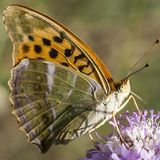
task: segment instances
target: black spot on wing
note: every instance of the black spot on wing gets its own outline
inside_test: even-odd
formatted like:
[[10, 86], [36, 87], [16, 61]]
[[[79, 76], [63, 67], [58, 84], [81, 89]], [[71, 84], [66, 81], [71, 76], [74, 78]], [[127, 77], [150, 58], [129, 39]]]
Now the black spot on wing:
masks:
[[42, 41], [44, 45], [49, 46], [51, 45], [51, 41], [49, 39], [43, 38], [42, 37]]
[[60, 37], [63, 39], [67, 38], [66, 37], [66, 36], [65, 32], [61, 31], [60, 33]]
[[34, 41], [34, 37], [32, 35], [28, 35], [28, 39], [31, 41]]
[[37, 45], [34, 45], [34, 51], [39, 54], [39, 52], [40, 54], [42, 50], [41, 46]]
[[66, 57], [70, 57], [72, 54], [71, 49], [65, 49], [65, 52], [64, 53]]
[[74, 63], [75, 63], [80, 59], [84, 58], [86, 56], [82, 53], [79, 55], [74, 57]]
[[51, 49], [49, 52], [49, 56], [52, 58], [56, 58], [58, 55], [58, 51], [56, 49], [52, 48]]
[[84, 68], [89, 66], [89, 63], [88, 63], [85, 65], [78, 66], [79, 71], [82, 72], [83, 72], [83, 70]]
[[85, 65], [78, 66], [79, 71], [85, 74], [90, 75], [94, 70], [94, 68], [92, 69], [93, 70], [88, 73], [84, 72], [83, 69], [89, 67], [90, 62], [88, 61], [89, 62]]
[[66, 57], [70, 57], [74, 52], [75, 48], [76, 47], [72, 45], [71, 48], [72, 49], [67, 49], [69, 48], [65, 49], [64, 53]]
[[70, 65], [68, 63], [64, 62], [62, 62], [61, 65], [68, 67]]
[[63, 38], [61, 38], [57, 36], [56, 36], [53, 38], [55, 42], [60, 43], [64, 42], [63, 41]]
[[25, 44], [22, 46], [22, 49], [23, 53], [28, 53], [30, 48], [31, 47]]

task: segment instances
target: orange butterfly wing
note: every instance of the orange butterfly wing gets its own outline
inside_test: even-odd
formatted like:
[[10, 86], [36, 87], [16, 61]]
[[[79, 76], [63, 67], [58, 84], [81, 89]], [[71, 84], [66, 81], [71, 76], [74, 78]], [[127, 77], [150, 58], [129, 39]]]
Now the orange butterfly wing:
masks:
[[112, 86], [111, 85], [112, 79], [111, 75], [103, 63], [97, 55], [84, 43], [70, 31], [57, 21], [29, 8], [17, 5], [13, 5], [8, 7], [4, 13], [5, 21], [9, 35], [14, 44], [14, 49], [13, 53], [14, 65], [17, 65], [21, 60], [25, 58], [34, 59], [44, 59], [48, 61], [60, 64], [73, 69], [79, 72], [81, 72], [89, 76], [98, 81], [106, 93], [108, 94]]

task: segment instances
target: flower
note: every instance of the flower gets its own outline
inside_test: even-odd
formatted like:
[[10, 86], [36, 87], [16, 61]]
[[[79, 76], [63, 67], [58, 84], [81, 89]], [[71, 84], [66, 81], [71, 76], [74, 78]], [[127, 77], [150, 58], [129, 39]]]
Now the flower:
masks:
[[[88, 151], [87, 154], [86, 158], [82, 158], [81, 160], [160, 160], [160, 113], [156, 114], [155, 114], [153, 110], [151, 110], [149, 115], [145, 110], [140, 116], [139, 114], [134, 112], [132, 115], [129, 115], [129, 112], [126, 112], [124, 118], [121, 116], [119, 120], [117, 120], [117, 122], [122, 138], [120, 138], [120, 136], [113, 135], [102, 138], [106, 141], [104, 142], [98, 142], [95, 144], [95, 148]], [[112, 120], [111, 124], [115, 127], [118, 126]], [[122, 123], [126, 123], [127, 121], [127, 125]]]

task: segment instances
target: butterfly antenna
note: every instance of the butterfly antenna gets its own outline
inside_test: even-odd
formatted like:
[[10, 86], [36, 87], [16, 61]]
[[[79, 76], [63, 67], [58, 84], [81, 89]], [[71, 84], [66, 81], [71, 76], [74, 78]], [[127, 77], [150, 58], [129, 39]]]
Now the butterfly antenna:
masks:
[[147, 62], [146, 64], [139, 69], [135, 71], [130, 73], [131, 74], [127, 74], [127, 76], [125, 76], [126, 79], [135, 74], [139, 72], [144, 69], [144, 68], [149, 67], [149, 63]]
[[143, 67], [139, 69], [134, 72], [133, 71], [136, 67], [143, 59], [143, 58], [149, 54], [150, 52], [151, 54], [151, 50], [157, 46], [160, 41], [160, 39], [157, 39], [154, 43], [142, 56], [132, 67], [129, 71], [125, 76], [125, 78], [127, 78], [136, 73], [149, 66], [148, 62], [146, 65], [145, 63], [145, 67], [144, 65]]

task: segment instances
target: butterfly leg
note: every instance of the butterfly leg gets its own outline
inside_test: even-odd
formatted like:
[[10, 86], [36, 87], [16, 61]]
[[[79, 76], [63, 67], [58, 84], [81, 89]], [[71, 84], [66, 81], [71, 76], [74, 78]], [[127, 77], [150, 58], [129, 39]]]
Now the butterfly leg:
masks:
[[123, 142], [126, 148], [129, 149], [129, 147], [127, 143], [125, 141], [120, 131], [116, 118], [116, 114], [117, 113], [113, 112], [113, 117], [114, 123], [116, 127], [118, 134], [120, 138], [121, 142]]
[[[93, 138], [91, 134], [91, 131], [88, 132], [88, 133], [91, 140], [94, 145], [96, 144], [96, 143]], [[96, 135], [99, 139], [104, 141], [104, 139], [103, 138], [99, 136], [97, 132], [95, 132]]]
[[[100, 123], [95, 127], [94, 127], [89, 131], [88, 132], [89, 136], [93, 143], [95, 143], [92, 135], [91, 136], [91, 132], [92, 132], [97, 129], [101, 126], [107, 121], [105, 120], [104, 120]], [[99, 137], [99, 136], [98, 135], [98, 137]]]
[[141, 112], [135, 99], [133, 95], [129, 95], [131, 96], [128, 98], [132, 99], [135, 106], [140, 116], [141, 114]]
[[125, 107], [130, 100], [132, 100], [139, 114], [141, 114], [141, 112], [135, 99], [133, 95], [130, 95], [128, 99], [117, 109], [119, 110], [115, 112], [117, 113], [118, 112]]
[[[96, 148], [96, 143], [93, 138], [90, 131], [88, 133], [91, 140], [93, 144], [93, 146], [94, 144]], [[102, 141], [105, 142], [105, 138], [104, 140], [96, 131], [95, 133], [97, 137], [98, 138]]]
[[141, 113], [137, 103], [134, 97], [131, 95], [131, 99], [132, 99], [139, 114], [140, 116], [141, 114]]
[[113, 120], [117, 130], [118, 134], [119, 135], [122, 142], [124, 142], [125, 145], [125, 142], [119, 128], [116, 118], [116, 112], [113, 112], [112, 117], [113, 115]]
[[92, 138], [91, 131], [88, 132], [90, 138], [93, 143], [94, 143], [93, 136]]

